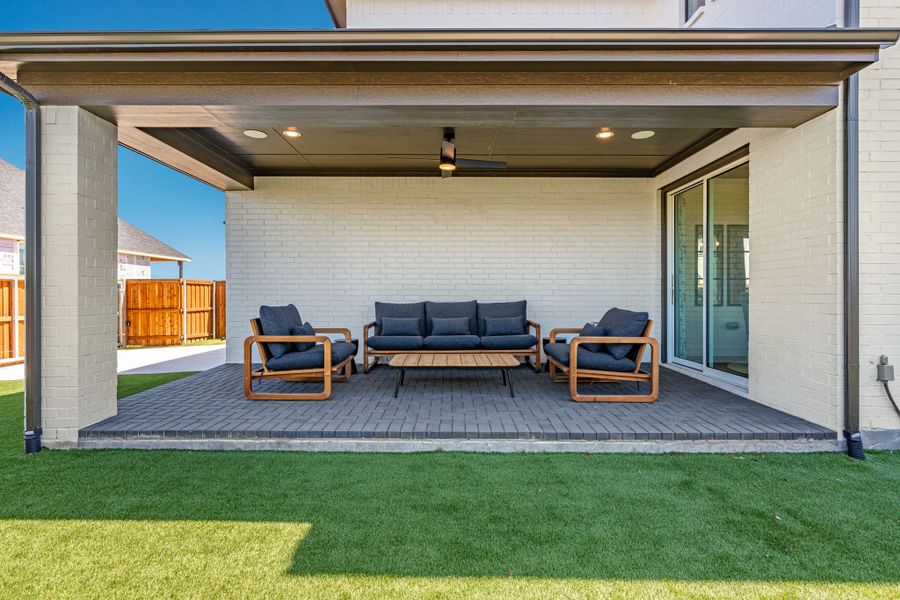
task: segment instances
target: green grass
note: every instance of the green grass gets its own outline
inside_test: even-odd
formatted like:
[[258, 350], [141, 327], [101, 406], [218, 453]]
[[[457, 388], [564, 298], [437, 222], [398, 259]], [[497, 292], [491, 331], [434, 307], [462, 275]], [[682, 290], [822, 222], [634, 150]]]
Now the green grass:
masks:
[[[866, 462], [855, 462], [840, 454], [788, 455], [506, 455], [438, 453], [408, 455], [248, 452], [128, 451], [46, 451], [28, 457], [21, 453], [21, 389], [16, 383], [0, 389], [0, 597], [85, 598], [150, 596], [177, 597], [368, 597], [591, 598], [602, 597], [900, 597], [900, 453], [872, 453]], [[159, 384], [171, 376], [120, 376], [120, 396]]]

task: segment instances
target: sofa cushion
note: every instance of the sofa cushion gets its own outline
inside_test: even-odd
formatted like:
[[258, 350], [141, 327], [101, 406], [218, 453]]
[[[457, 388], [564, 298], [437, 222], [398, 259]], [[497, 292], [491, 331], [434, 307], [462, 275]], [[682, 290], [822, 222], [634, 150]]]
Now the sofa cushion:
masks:
[[[321, 368], [324, 366], [324, 345], [318, 344], [309, 350], [288, 352], [280, 357], [269, 360], [266, 365], [269, 370], [282, 371]], [[356, 348], [355, 344], [344, 342], [333, 342], [332, 347], [332, 355], [331, 362], [333, 367], [342, 362], [354, 354]]]
[[484, 318], [510, 317], [516, 317], [521, 319], [522, 327], [520, 333], [527, 333], [526, 313], [527, 305], [525, 300], [520, 301], [495, 303], [477, 303], [478, 335], [482, 336], [486, 335]]
[[496, 336], [481, 336], [481, 347], [485, 349], [496, 350], [508, 350], [529, 349], [533, 347], [537, 344], [537, 338], [532, 335], [500, 335]]
[[[635, 312], [616, 308], [612, 308], [602, 317], [598, 325], [606, 330], [606, 335], [610, 337], [638, 337], [642, 336], [649, 320], [648, 312]], [[605, 344], [605, 351], [618, 359], [626, 358], [637, 346], [633, 344]]]
[[386, 336], [415, 336], [419, 334], [420, 330], [420, 320], [414, 317], [406, 318], [383, 317], [381, 331], [381, 335]]
[[522, 335], [526, 333], [524, 322], [518, 317], [488, 317], [484, 319], [485, 331], [483, 336], [495, 336]]
[[402, 351], [422, 349], [424, 341], [423, 336], [373, 336], [366, 339], [366, 342], [369, 348], [376, 350], [393, 351]]
[[[268, 336], [291, 336], [291, 329], [296, 326], [302, 326], [303, 322], [295, 305], [290, 304], [285, 306], [261, 306], [259, 310], [260, 322], [262, 329], [262, 334]], [[278, 343], [266, 342], [267, 350], [272, 358], [278, 358], [292, 349], [292, 343]]]
[[[622, 372], [633, 372], [636, 366], [634, 362], [628, 358], [617, 359], [605, 351], [593, 352], [579, 346], [577, 356], [578, 368], [583, 369]], [[545, 351], [548, 356], [553, 358], [565, 366], [569, 366], [569, 359], [570, 345], [566, 343], [552, 343], [545, 346]]]
[[420, 320], [419, 330], [416, 335], [423, 336], [425, 333], [425, 302], [411, 303], [395, 303], [375, 302], [375, 321], [376, 325], [375, 330], [376, 335], [382, 335], [382, 320], [384, 317], [401, 318], [416, 318]]
[[[585, 337], [606, 337], [606, 328], [590, 323], [586, 323], [578, 336]], [[587, 350], [593, 352], [598, 352], [602, 350], [604, 345], [603, 343], [586, 343], [579, 346]]]
[[424, 344], [425, 348], [433, 350], [473, 350], [479, 347], [479, 340], [478, 336], [470, 335], [434, 335], [424, 338]]
[[[300, 336], [311, 336], [315, 335], [315, 330], [308, 321], [300, 326], [295, 326], [291, 328], [291, 335]], [[316, 345], [316, 342], [294, 342], [294, 350], [303, 352], [310, 349]]]
[[452, 302], [432, 302], [430, 301], [425, 303], [426, 322], [426, 335], [443, 335], [434, 331], [432, 320], [436, 318], [458, 318], [465, 317], [469, 321], [467, 329], [463, 334], [473, 334], [477, 333], [477, 326], [476, 322], [477, 312], [477, 303], [474, 301]]
[[432, 335], [469, 335], [471, 332], [471, 323], [469, 318], [465, 317], [449, 317], [447, 318], [433, 318], [429, 320]]

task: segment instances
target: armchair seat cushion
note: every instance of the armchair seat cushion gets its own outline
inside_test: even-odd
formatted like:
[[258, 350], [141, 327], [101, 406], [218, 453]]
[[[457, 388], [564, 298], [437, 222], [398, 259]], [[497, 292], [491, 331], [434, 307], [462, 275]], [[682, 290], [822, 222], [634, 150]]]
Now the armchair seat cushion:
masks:
[[433, 350], [463, 350], [478, 349], [480, 340], [479, 337], [474, 335], [434, 335], [424, 338], [424, 347]]
[[[273, 358], [267, 361], [266, 365], [269, 370], [278, 371], [285, 371], [320, 368], [324, 368], [324, 345], [318, 344], [309, 350], [289, 352], [277, 358]], [[341, 342], [333, 342], [332, 347], [332, 355], [331, 362], [333, 367], [347, 359], [356, 352], [356, 347], [353, 343]]]
[[[633, 372], [636, 367], [635, 363], [628, 358], [616, 358], [605, 351], [593, 352], [579, 346], [577, 357], [578, 369], [625, 372]], [[546, 354], [565, 366], [569, 366], [569, 359], [570, 345], [566, 343], [552, 343], [546, 345], [544, 349]]]
[[418, 350], [423, 347], [424, 338], [421, 336], [371, 336], [366, 341], [368, 347], [375, 350], [396, 351]]
[[[259, 310], [260, 323], [262, 330], [262, 335], [269, 336], [287, 336], [292, 335], [292, 328], [302, 326], [303, 322], [295, 305], [290, 304], [285, 306], [261, 306]], [[288, 342], [282, 343], [270, 342], [265, 344], [268, 352], [275, 359], [292, 350], [293, 344]]]
[[537, 338], [533, 335], [499, 335], [495, 336], [485, 336], [481, 337], [481, 347], [485, 349], [496, 350], [507, 350], [528, 349], [533, 347], [538, 343]]

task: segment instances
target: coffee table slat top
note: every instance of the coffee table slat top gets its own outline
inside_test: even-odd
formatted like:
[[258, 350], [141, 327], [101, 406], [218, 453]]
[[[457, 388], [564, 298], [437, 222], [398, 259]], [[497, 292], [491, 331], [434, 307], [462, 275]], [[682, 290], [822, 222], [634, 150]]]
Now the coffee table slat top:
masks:
[[519, 361], [516, 357], [506, 354], [462, 353], [409, 353], [407, 354], [397, 354], [390, 359], [389, 366], [397, 368], [513, 368], [519, 366]]

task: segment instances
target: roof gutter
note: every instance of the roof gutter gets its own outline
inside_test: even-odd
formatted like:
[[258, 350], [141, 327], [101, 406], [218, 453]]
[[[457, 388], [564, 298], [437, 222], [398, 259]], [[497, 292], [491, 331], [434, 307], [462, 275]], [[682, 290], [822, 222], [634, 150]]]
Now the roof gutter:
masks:
[[[849, 456], [864, 460], [862, 440], [859, 429], [860, 415], [859, 300], [859, 255], [860, 251], [859, 220], [859, 74], [853, 74], [844, 83], [844, 191], [844, 306], [845, 381], [844, 396], [844, 434], [847, 440]], [[845, 0], [844, 5], [844, 28], [858, 28], [860, 21], [860, 0]]]
[[40, 105], [32, 95], [10, 78], [0, 73], [0, 89], [20, 101], [25, 106], [26, 136], [26, 209], [25, 232], [26, 245], [25, 276], [25, 378], [24, 413], [24, 447], [26, 453], [35, 453], [41, 450], [41, 331], [41, 221], [40, 202], [41, 190]]

